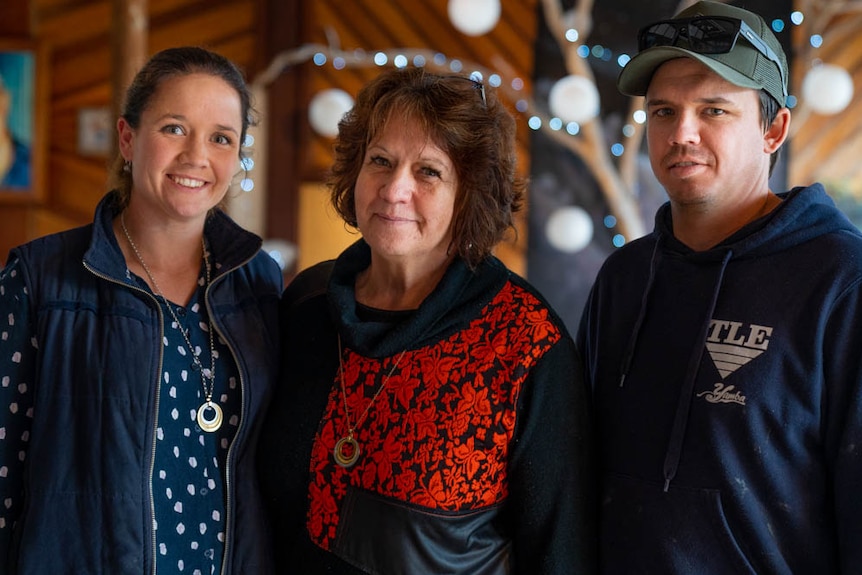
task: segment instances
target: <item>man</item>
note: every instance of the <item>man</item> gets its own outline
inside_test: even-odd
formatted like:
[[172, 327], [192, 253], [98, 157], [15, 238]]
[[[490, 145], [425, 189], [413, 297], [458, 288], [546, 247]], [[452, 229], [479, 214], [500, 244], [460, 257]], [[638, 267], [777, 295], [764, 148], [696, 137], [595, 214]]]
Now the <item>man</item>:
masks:
[[657, 211], [654, 232], [611, 254], [597, 277], [577, 337], [593, 389], [602, 464], [602, 572], [613, 574], [787, 574], [860, 573], [862, 557], [862, 235], [834, 206], [819, 184], [774, 195], [768, 184], [772, 158], [787, 137], [790, 121], [787, 99], [787, 64], [782, 48], [762, 18], [748, 11], [705, 0], [640, 32], [640, 51], [622, 71], [617, 85], [624, 94], [645, 96], [650, 163], [671, 200]]

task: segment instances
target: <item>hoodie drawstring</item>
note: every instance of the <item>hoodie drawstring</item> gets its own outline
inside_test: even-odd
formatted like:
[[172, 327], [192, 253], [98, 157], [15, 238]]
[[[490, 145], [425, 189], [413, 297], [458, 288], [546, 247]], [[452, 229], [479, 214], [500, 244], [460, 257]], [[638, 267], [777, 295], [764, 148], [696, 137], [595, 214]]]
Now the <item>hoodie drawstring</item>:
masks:
[[723, 259], [710, 304], [705, 316], [703, 324], [698, 337], [695, 341], [699, 343], [692, 355], [689, 362], [680, 394], [663, 468], [664, 476], [664, 492], [668, 491], [670, 483], [676, 475], [681, 457], [683, 441], [689, 416], [696, 377], [701, 361], [706, 342], [707, 334], [717, 302], [726, 268], [733, 254], [733, 250], [728, 250]]
[[642, 297], [639, 313], [636, 320], [625, 352], [622, 360], [619, 387], [623, 387], [632, 361], [640, 330], [646, 315], [648, 299], [653, 286], [656, 273], [656, 269], [658, 265], [659, 249], [662, 244], [662, 236], [659, 234], [654, 247], [650, 262], [650, 267], [646, 285]]

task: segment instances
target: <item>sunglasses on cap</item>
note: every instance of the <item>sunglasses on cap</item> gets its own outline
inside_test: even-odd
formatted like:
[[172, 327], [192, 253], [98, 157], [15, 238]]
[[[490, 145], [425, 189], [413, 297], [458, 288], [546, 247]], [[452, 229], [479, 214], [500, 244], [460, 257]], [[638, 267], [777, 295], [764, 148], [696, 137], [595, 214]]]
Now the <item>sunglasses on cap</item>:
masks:
[[680, 41], [684, 41], [687, 46], [681, 46], [699, 54], [722, 54], [731, 52], [740, 36], [744, 37], [753, 47], [777, 66], [781, 77], [783, 95], [787, 96], [786, 82], [783, 66], [778, 56], [766, 43], [745, 21], [736, 18], [720, 16], [699, 16], [691, 18], [658, 21], [640, 29], [638, 36], [638, 47], [640, 51], [659, 46], [679, 46]]

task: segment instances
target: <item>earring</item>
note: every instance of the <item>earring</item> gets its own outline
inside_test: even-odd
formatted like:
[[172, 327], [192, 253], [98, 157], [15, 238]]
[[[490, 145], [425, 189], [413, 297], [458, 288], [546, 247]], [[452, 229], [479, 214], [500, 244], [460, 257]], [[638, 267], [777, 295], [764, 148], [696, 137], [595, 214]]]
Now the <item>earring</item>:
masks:
[[132, 169], [132, 165], [131, 161], [127, 160], [124, 163], [124, 164], [122, 169], [123, 173], [127, 174], [131, 173]]

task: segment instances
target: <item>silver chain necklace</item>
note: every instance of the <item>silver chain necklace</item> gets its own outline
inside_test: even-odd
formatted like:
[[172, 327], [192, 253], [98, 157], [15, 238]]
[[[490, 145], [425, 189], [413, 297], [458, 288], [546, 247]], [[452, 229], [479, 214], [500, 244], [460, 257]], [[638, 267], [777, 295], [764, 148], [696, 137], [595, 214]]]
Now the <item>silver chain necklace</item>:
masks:
[[[221, 407], [212, 398], [214, 388], [215, 370], [214, 331], [212, 320], [208, 319], [209, 340], [211, 356], [211, 368], [204, 368], [190, 340], [187, 330], [183, 329], [179, 320], [172, 306], [162, 292], [131, 237], [124, 220], [124, 212], [121, 212], [121, 227], [129, 244], [152, 284], [155, 295], [161, 297], [174, 320], [177, 330], [181, 333], [192, 356], [195, 365], [201, 373], [201, 381], [204, 394], [204, 401], [197, 410], [197, 423], [204, 432], [213, 432], [219, 429], [223, 421], [223, 413]], [[210, 285], [210, 266], [205, 243], [202, 237], [203, 260], [205, 265], [206, 287]]]

